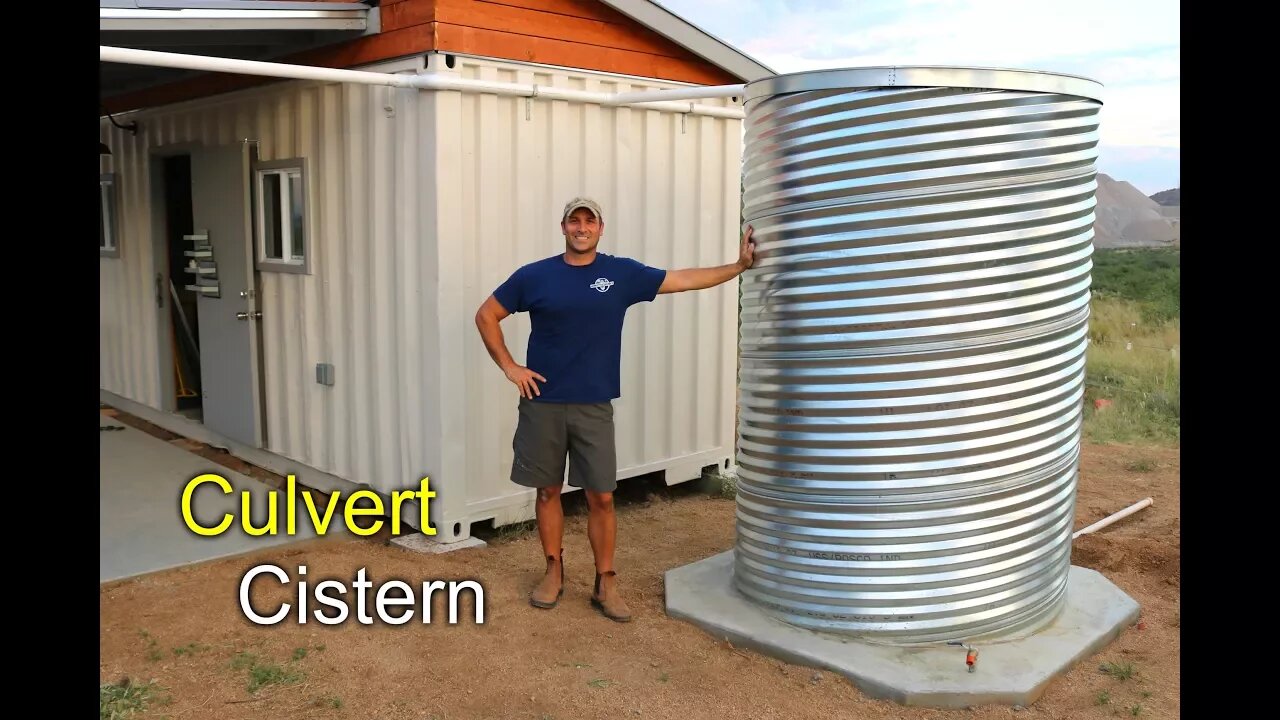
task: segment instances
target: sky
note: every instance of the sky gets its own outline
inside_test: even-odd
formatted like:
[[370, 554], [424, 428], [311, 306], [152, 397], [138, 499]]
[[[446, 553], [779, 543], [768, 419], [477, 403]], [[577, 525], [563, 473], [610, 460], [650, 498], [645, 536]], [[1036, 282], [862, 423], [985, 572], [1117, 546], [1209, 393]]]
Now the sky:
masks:
[[892, 65], [953, 65], [1049, 71], [1087, 77], [1103, 84], [1098, 171], [1130, 183], [1148, 195], [1180, 185], [1180, 10], [1176, 0], [660, 0], [659, 4], [781, 74], [828, 68]]

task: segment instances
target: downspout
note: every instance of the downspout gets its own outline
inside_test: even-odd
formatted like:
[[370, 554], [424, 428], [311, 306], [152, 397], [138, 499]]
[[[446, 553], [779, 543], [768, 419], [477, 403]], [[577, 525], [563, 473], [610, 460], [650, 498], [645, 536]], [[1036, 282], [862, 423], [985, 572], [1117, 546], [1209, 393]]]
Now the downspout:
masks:
[[436, 72], [417, 74], [373, 72], [182, 54], [104, 46], [100, 46], [100, 61], [261, 76], [435, 90], [488, 93], [509, 96], [571, 101], [609, 106], [640, 106], [646, 109], [742, 120], [745, 112], [739, 108], [711, 106], [679, 101], [715, 97], [742, 96], [744, 85], [694, 87], [644, 92], [600, 93], [544, 86], [467, 79]]

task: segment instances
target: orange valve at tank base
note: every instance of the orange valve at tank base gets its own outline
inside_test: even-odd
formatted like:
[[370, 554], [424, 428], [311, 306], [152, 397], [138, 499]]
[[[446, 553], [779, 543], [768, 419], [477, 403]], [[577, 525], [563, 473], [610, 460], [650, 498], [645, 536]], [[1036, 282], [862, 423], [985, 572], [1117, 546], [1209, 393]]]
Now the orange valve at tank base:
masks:
[[965, 663], [970, 673], [974, 672], [978, 655], [978, 651], [970, 645], [957, 641], [949, 641], [946, 645], [954, 646], [958, 646], [966, 649]]

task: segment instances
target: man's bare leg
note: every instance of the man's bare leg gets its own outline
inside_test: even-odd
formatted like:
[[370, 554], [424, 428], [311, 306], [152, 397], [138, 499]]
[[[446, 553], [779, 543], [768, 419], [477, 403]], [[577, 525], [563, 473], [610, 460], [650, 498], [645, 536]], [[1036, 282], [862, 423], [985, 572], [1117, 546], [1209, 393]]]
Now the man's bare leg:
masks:
[[561, 485], [538, 489], [535, 507], [539, 534], [546, 562], [546, 570], [544, 576], [530, 596], [531, 604], [537, 607], [549, 608], [555, 606], [563, 592], [563, 574], [562, 557], [564, 519], [561, 498]]
[[616, 539], [616, 518], [612, 492], [600, 493], [587, 490], [586, 494], [589, 506], [588, 533], [593, 552], [597, 572], [603, 573], [614, 570], [614, 558]]
[[593, 551], [597, 575], [592, 600], [610, 619], [622, 621], [630, 620], [630, 612], [618, 591], [614, 562], [616, 539], [616, 517], [612, 492], [600, 493], [586, 490], [589, 508], [588, 533]]

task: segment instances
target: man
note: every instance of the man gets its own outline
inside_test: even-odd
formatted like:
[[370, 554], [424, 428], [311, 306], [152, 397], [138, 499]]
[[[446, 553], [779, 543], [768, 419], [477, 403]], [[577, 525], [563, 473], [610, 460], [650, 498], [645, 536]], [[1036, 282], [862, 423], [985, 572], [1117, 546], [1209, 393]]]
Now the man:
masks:
[[[596, 252], [606, 224], [600, 206], [588, 198], [575, 198], [565, 205], [560, 226], [565, 239], [565, 252], [519, 267], [481, 306], [474, 319], [490, 356], [520, 392], [518, 425], [513, 440], [512, 482], [537, 489], [536, 516], [546, 563], [545, 575], [529, 595], [533, 607], [554, 608], [563, 594], [563, 514], [560, 496], [568, 457], [568, 483], [585, 491], [589, 508], [588, 533], [597, 573], [590, 603], [607, 617], [622, 623], [632, 616], [618, 589], [614, 564], [616, 525], [612, 494], [616, 487], [616, 463], [612, 400], [620, 396], [620, 358], [623, 321], [627, 309], [635, 303], [652, 301], [657, 295], [713, 287], [736, 277], [752, 265], [755, 250], [750, 226], [742, 237], [738, 262], [717, 267], [664, 271], [630, 259]], [[532, 326], [525, 367], [515, 363], [507, 349], [500, 324], [510, 313], [530, 312]]]

